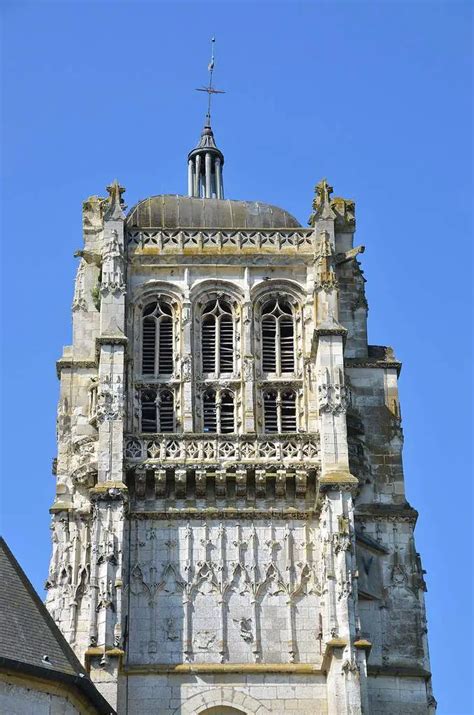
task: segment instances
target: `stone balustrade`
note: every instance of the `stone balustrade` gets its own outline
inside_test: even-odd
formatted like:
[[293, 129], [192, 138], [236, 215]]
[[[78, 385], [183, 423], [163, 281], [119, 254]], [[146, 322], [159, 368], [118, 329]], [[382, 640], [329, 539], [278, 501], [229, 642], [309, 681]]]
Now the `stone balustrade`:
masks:
[[145, 436], [128, 436], [125, 440], [125, 456], [128, 462], [132, 464], [145, 461], [150, 463], [162, 463], [172, 465], [224, 464], [228, 466], [235, 464], [263, 465], [274, 464], [304, 464], [313, 468], [319, 464], [319, 434], [315, 433], [302, 434], [258, 435], [253, 434], [237, 435], [190, 434], [152, 434]]
[[219, 230], [211, 229], [157, 229], [151, 228], [143, 230], [130, 230], [127, 234], [129, 250], [135, 248], [155, 248], [160, 252], [168, 252], [173, 253], [192, 250], [246, 251], [244, 250], [274, 251], [289, 250], [307, 252], [314, 252], [314, 233], [312, 229], [260, 229], [256, 230], [224, 229]]

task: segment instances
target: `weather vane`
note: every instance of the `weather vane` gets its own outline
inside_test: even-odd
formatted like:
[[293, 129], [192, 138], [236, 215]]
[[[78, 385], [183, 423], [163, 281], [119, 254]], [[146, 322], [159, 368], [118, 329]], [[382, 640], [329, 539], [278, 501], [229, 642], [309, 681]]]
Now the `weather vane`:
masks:
[[214, 88], [212, 84], [213, 80], [213, 73], [215, 64], [214, 51], [215, 37], [211, 37], [211, 59], [208, 65], [209, 77], [209, 82], [208, 86], [200, 87], [195, 90], [208, 93], [208, 106], [206, 118], [207, 119], [207, 123], [210, 127], [211, 109], [211, 99], [213, 94], [218, 94], [225, 93], [225, 91]]

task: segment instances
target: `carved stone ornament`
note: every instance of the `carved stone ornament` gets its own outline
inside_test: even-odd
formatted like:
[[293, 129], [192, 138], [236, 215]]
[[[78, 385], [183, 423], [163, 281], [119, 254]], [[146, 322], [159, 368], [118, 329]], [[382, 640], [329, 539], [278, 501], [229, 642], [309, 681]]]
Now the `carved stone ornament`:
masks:
[[245, 356], [243, 359], [242, 369], [243, 367], [243, 377], [245, 381], [249, 381], [253, 379], [254, 371], [254, 358], [251, 356]]
[[314, 226], [317, 218], [334, 218], [334, 215], [331, 210], [331, 202], [330, 198], [333, 191], [333, 187], [329, 185], [326, 179], [324, 178], [315, 186], [315, 195], [312, 206], [313, 208], [313, 212], [310, 217], [308, 224]]
[[85, 299], [85, 268], [86, 264], [85, 260], [81, 258], [78, 268], [76, 277], [74, 294], [72, 306], [72, 311], [87, 311], [87, 303]]
[[125, 188], [120, 185], [116, 178], [110, 185], [106, 187], [109, 197], [107, 201], [106, 208], [104, 216], [105, 220], [119, 220], [125, 218], [124, 210], [127, 208], [122, 198], [122, 194], [125, 192]]
[[216, 633], [212, 631], [208, 630], [203, 630], [197, 632], [194, 638], [193, 643], [194, 648], [201, 651], [206, 651], [211, 649], [214, 644], [216, 640]]
[[192, 378], [192, 358], [190, 355], [186, 355], [181, 358], [181, 377], [184, 382], [190, 382]]
[[252, 624], [252, 619], [250, 618], [242, 617], [237, 619], [233, 619], [235, 624], [237, 624], [241, 637], [245, 642], [250, 643], [253, 641]]
[[331, 208], [336, 219], [336, 224], [347, 229], [354, 229], [355, 225], [355, 202], [352, 200], [339, 197], [334, 197], [331, 201]]
[[97, 403], [97, 422], [100, 424], [106, 421], [114, 421], [122, 418], [123, 414], [123, 397], [121, 385], [116, 385], [113, 391], [109, 388], [103, 387], [98, 394]]
[[336, 383], [323, 383], [318, 386], [319, 411], [323, 413], [330, 413], [335, 414], [344, 413], [350, 403], [350, 394], [348, 389], [343, 385]]
[[103, 251], [103, 261], [101, 287], [100, 289], [102, 294], [109, 292], [116, 293], [122, 293], [125, 291], [124, 272], [124, 261], [122, 249], [117, 231], [113, 229], [109, 238], [106, 242]]

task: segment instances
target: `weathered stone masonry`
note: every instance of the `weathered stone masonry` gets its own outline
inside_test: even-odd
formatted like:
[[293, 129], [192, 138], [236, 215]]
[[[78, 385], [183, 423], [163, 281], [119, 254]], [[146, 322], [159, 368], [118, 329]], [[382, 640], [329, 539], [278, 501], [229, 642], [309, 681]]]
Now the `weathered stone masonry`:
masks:
[[119, 183], [108, 186], [108, 198], [90, 197], [83, 206], [84, 248], [80, 251], [73, 306], [73, 341], [58, 362], [60, 385], [56, 498], [52, 511], [53, 552], [48, 580], [47, 607], [106, 698], [122, 713], [204, 713], [217, 706], [230, 713], [425, 714], [436, 710], [430, 686], [423, 573], [412, 535], [418, 513], [405, 500], [401, 452], [403, 440], [397, 386], [400, 365], [391, 348], [368, 345], [365, 282], [358, 258], [364, 247], [354, 247], [355, 203], [335, 197], [325, 180], [318, 184], [309, 229], [284, 211], [267, 205], [196, 196], [191, 172], [191, 197], [162, 196], [147, 198], [126, 215]]

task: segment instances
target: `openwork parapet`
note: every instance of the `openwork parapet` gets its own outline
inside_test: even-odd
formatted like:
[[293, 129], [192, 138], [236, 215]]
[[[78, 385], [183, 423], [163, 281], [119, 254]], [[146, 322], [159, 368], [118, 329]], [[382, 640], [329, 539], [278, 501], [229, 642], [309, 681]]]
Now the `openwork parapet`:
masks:
[[290, 249], [310, 252], [314, 251], [314, 233], [312, 229], [270, 229], [266, 230], [226, 229], [219, 230], [193, 229], [181, 229], [171, 230], [150, 228], [145, 230], [130, 230], [127, 235], [129, 248], [142, 247], [154, 247], [160, 251], [173, 253], [191, 249], [198, 250], [248, 250], [279, 250]]
[[179, 464], [218, 464], [223, 462], [227, 465], [234, 463], [262, 464], [273, 463], [304, 463], [315, 467], [319, 462], [319, 434], [282, 434], [277, 437], [266, 435], [215, 435], [190, 433], [186, 434], [148, 435], [144, 437], [128, 436], [125, 442], [125, 455], [128, 461], [132, 463], [145, 461], [166, 463], [170, 465]]

